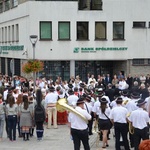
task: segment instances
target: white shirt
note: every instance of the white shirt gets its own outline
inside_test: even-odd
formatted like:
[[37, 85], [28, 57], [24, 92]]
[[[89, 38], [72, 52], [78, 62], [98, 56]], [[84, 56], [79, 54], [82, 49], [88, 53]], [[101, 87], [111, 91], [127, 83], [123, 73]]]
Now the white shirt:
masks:
[[[86, 122], [80, 117], [76, 114], [71, 112], [69, 113], [68, 122], [72, 123], [71, 124], [71, 128], [80, 130], [84, 130], [88, 128], [86, 127], [88, 127]], [[84, 109], [82, 109], [82, 108], [77, 106], [75, 109], [77, 111], [81, 114], [88, 120], [92, 119], [91, 118], [91, 115]]]
[[101, 107], [100, 106], [100, 103], [98, 99], [94, 104], [92, 111], [95, 113], [97, 112], [97, 108]]
[[[104, 114], [104, 112], [103, 114], [100, 107], [99, 110], [98, 108], [96, 113], [99, 117], [101, 119], [107, 120], [108, 119]], [[109, 118], [110, 112], [111, 111], [109, 107], [108, 106], [105, 110], [105, 113]]]
[[92, 110], [92, 106], [91, 103], [85, 102], [84, 105], [85, 111], [86, 109], [88, 113], [91, 114]]
[[128, 112], [128, 110], [122, 106], [120, 105], [118, 105], [112, 109], [109, 116], [110, 119], [113, 119], [114, 122], [121, 123], [127, 123], [126, 117]]
[[114, 100], [110, 103], [110, 107], [113, 108], [117, 106], [116, 99]]
[[68, 103], [68, 105], [72, 106], [76, 106], [77, 100], [79, 99], [78, 96], [77, 96], [73, 94], [74, 95], [70, 95], [67, 99]]
[[128, 119], [129, 119], [130, 122], [131, 120], [133, 127], [140, 129], [144, 129], [143, 128], [147, 127], [147, 122], [148, 124], [149, 120], [148, 112], [147, 112], [141, 108], [138, 108], [138, 109], [132, 112]]
[[58, 94], [51, 92], [47, 94], [45, 98], [45, 103], [46, 105], [50, 103], [56, 103], [58, 99]]
[[139, 108], [136, 104], [134, 100], [131, 100], [125, 105], [125, 109], [126, 107], [129, 113]]
[[8, 90], [5, 90], [3, 93], [3, 97], [6, 102], [8, 91]]
[[119, 81], [119, 89], [122, 90], [126, 89], [126, 81]]

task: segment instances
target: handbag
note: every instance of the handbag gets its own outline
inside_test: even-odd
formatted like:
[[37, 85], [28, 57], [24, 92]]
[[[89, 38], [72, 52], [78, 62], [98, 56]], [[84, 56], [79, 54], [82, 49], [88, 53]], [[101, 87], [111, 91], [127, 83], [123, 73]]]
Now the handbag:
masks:
[[103, 113], [109, 121], [110, 123], [110, 130], [113, 126], [113, 124], [108, 116], [104, 113]]

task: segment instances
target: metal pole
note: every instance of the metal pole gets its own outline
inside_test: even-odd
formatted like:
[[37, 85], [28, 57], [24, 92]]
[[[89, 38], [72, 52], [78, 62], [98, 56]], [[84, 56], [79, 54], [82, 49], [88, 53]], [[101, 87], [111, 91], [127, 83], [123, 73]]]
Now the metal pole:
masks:
[[[33, 76], [34, 86], [34, 91], [35, 93], [36, 80], [36, 72], [33, 72]], [[33, 45], [33, 62], [35, 59], [35, 43], [31, 44]]]
[[[36, 35], [30, 35], [30, 40], [32, 44], [33, 50], [33, 62], [35, 59], [35, 47], [37, 40], [38, 36]], [[33, 77], [34, 87], [34, 91], [35, 93], [36, 80], [36, 72], [33, 72]]]

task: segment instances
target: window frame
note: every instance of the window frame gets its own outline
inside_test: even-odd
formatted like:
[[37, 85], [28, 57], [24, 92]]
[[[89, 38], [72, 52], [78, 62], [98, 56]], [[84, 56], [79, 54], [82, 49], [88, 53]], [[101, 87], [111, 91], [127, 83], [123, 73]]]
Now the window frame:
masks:
[[[125, 40], [125, 22], [123, 21], [114, 21], [113, 24], [113, 40]], [[115, 39], [114, 34], [114, 23], [122, 24], [121, 23], [123, 24], [123, 32], [122, 30], [123, 34], [123, 37], [122, 38], [118, 38], [116, 37]], [[119, 35], [118, 33], [117, 35]]]
[[[88, 41], [89, 39], [89, 21], [77, 21], [76, 24], [76, 37], [77, 41]], [[81, 27], [81, 23], [86, 23], [87, 25], [87, 37], [83, 38], [84, 37], [80, 38], [78, 36], [78, 31], [79, 23]], [[83, 31], [82, 30], [82, 32], [83, 32]]]
[[[70, 22], [68, 21], [59, 21], [58, 24], [58, 40], [61, 40], [59, 41], [64, 40], [70, 40], [70, 31], [71, 27], [70, 26]], [[61, 33], [59, 32], [61, 32], [60, 29], [60, 24], [63, 23], [68, 23], [69, 25], [69, 30], [68, 28], [69, 34], [68, 38], [60, 38]]]
[[132, 59], [132, 65], [135, 66], [141, 66], [145, 65], [145, 60], [143, 59], [138, 58], [140, 59]]
[[[95, 40], [107, 40], [107, 22], [105, 21], [97, 21], [99, 22], [95, 22]], [[96, 28], [96, 24], [99, 23], [105, 23], [105, 32], [104, 30], [105, 34], [104, 32], [105, 36], [104, 38], [100, 38], [96, 37], [96, 31], [97, 33]]]
[[[144, 21], [134, 21], [133, 23], [133, 28], [139, 28], [137, 29], [142, 28], [146, 28], [146, 22]], [[139, 24], [139, 25], [142, 24], [143, 22], [143, 26], [137, 26]], [[136, 27], [135, 25], [134, 24], [136, 24]]]
[[[40, 40], [41, 41], [48, 41], [52, 40], [52, 21], [40, 21], [39, 24], [40, 24], [39, 29], [39, 33], [40, 35], [39, 34]], [[41, 34], [42, 30], [41, 29], [41, 24], [43, 23], [49, 23], [50, 27], [50, 37], [48, 38], [41, 38]]]

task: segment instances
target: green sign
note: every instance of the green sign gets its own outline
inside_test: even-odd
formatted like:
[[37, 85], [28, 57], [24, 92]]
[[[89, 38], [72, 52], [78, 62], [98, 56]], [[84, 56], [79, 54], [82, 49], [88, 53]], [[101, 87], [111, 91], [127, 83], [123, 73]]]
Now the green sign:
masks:
[[20, 51], [24, 50], [24, 46], [22, 45], [19, 46], [19, 45], [15, 46], [0, 46], [0, 54], [8, 54], [9, 51]]
[[128, 49], [127, 47], [80, 47], [82, 48], [78, 47], [75, 47], [73, 52], [75, 53], [79, 53], [80, 50], [82, 54], [83, 53], [90, 53], [88, 52], [93, 53], [91, 52], [96, 53], [98, 51], [124, 51]]

